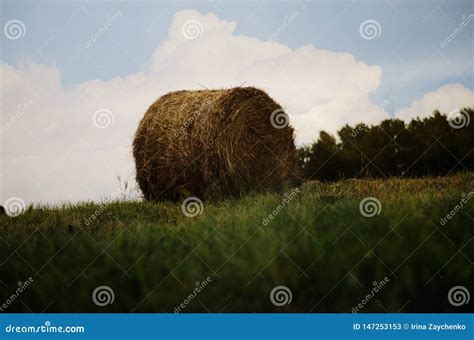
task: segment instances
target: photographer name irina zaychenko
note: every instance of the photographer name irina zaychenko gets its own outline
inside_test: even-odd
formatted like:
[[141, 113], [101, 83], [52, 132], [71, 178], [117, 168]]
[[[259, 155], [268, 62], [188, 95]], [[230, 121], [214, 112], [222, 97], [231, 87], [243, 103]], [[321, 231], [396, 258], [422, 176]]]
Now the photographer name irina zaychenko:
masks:
[[428, 325], [422, 324], [411, 324], [410, 327], [411, 330], [426, 330], [441, 331], [462, 330], [466, 330], [466, 326], [463, 324], [435, 324], [429, 323]]

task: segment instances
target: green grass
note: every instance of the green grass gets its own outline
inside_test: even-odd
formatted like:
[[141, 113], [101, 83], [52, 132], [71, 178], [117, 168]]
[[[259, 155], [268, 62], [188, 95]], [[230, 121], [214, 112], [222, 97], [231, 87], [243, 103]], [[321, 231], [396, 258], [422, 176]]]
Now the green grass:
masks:
[[[465, 312], [469, 306], [455, 307], [448, 302], [448, 291], [455, 285], [466, 286], [472, 293], [474, 249], [473, 234], [474, 200], [469, 201], [443, 226], [439, 221], [458, 205], [465, 194], [473, 191], [474, 173], [466, 173], [450, 177], [418, 179], [351, 180], [330, 184], [310, 182], [302, 186], [299, 194], [266, 225], [262, 221], [282, 203], [283, 194], [261, 194], [214, 203], [205, 202], [202, 214], [193, 218], [183, 216], [180, 203], [112, 202], [104, 205], [90, 204], [72, 205], [54, 209], [31, 207], [23, 214], [14, 218], [0, 215], [0, 305], [16, 290], [18, 281], [25, 282], [30, 276], [35, 281], [6, 308], [4, 312], [171, 312], [193, 292], [197, 281], [213, 280], [182, 311], [187, 312], [350, 312], [373, 288], [373, 282], [390, 281], [363, 307], [360, 312]], [[111, 287], [115, 294], [115, 302], [104, 307], [95, 306], [91, 297], [93, 290], [102, 285]], [[271, 289], [281, 284], [292, 290], [292, 303], [280, 307], [273, 305], [269, 297]], [[362, 198], [374, 196], [381, 202], [381, 213], [373, 217], [362, 217], [358, 207]], [[87, 226], [84, 221], [98, 211], [97, 218]]]

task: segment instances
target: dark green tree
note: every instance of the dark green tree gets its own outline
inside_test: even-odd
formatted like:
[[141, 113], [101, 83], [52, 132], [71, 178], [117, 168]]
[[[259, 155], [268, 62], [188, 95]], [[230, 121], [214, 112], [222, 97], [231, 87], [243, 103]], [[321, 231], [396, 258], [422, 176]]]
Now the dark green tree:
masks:
[[314, 144], [298, 149], [298, 154], [303, 173], [306, 179], [316, 179], [324, 181], [332, 181], [344, 178], [380, 178], [396, 176], [415, 177], [429, 175], [445, 175], [458, 171], [474, 171], [474, 122], [470, 124], [470, 118], [474, 116], [474, 109], [467, 108], [448, 116], [437, 111], [431, 116], [423, 119], [417, 118], [406, 124], [398, 119], [388, 119], [375, 126], [367, 126], [363, 124], [359, 124], [354, 127], [346, 125], [338, 131], [338, 139], [324, 131], [320, 132], [319, 138]]

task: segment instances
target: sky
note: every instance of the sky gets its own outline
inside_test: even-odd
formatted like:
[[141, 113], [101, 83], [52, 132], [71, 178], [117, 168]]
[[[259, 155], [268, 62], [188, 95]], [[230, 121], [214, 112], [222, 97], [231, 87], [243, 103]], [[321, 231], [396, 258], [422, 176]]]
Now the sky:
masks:
[[0, 40], [1, 178], [0, 203], [13, 197], [27, 203], [54, 204], [116, 197], [122, 194], [117, 176], [132, 183], [134, 178], [131, 144], [138, 122], [149, 105], [160, 96], [170, 91], [182, 89], [224, 88], [243, 85], [260, 87], [285, 108], [295, 129], [297, 146], [315, 141], [321, 129], [334, 133], [345, 124], [375, 124], [386, 118], [395, 117], [408, 121], [413, 118], [430, 116], [435, 108], [446, 113], [474, 104], [473, 71], [474, 5], [472, 1], [110, 1], [10, 1], [0, 0]]

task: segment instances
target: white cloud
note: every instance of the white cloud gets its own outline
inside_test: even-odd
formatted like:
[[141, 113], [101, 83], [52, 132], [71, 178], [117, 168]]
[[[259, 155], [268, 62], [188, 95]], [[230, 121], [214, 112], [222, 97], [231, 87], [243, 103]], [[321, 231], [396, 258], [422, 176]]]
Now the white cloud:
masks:
[[474, 92], [466, 88], [462, 84], [456, 83], [458, 84], [449, 84], [441, 87], [434, 91], [425, 94], [421, 99], [413, 101], [410, 106], [401, 108], [396, 112], [395, 116], [406, 121], [408, 121], [417, 116], [423, 118], [432, 115], [434, 110], [438, 110], [442, 113], [448, 114], [454, 110], [466, 107], [474, 107]]
[[[143, 113], [156, 98], [170, 91], [180, 89], [200, 89], [202, 85], [217, 88], [238, 86], [242, 84], [259, 87], [265, 90], [286, 109], [296, 130], [298, 144], [312, 142], [322, 128], [333, 133], [343, 125], [360, 122], [375, 123], [389, 116], [369, 100], [369, 94], [379, 86], [381, 79], [381, 69], [356, 60], [351, 54], [328, 51], [309, 45], [293, 50], [282, 44], [261, 41], [253, 37], [234, 34], [236, 23], [221, 20], [213, 14], [203, 15], [193, 10], [185, 10], [176, 14], [168, 32], [168, 38], [158, 46], [148, 64], [138, 73], [106, 81], [96, 80], [84, 82], [69, 90], [61, 86], [61, 74], [59, 69], [29, 62], [17, 67], [0, 63], [0, 79], [2, 106], [2, 175], [1, 202], [12, 196], [18, 196], [29, 202], [51, 202], [85, 200], [116, 195], [119, 186], [115, 175], [133, 176], [133, 161], [131, 155], [131, 144], [134, 132]], [[114, 116], [113, 125], [103, 129], [97, 128], [92, 122], [93, 113], [100, 109], [110, 110]], [[191, 21], [195, 27], [183, 27]]]

